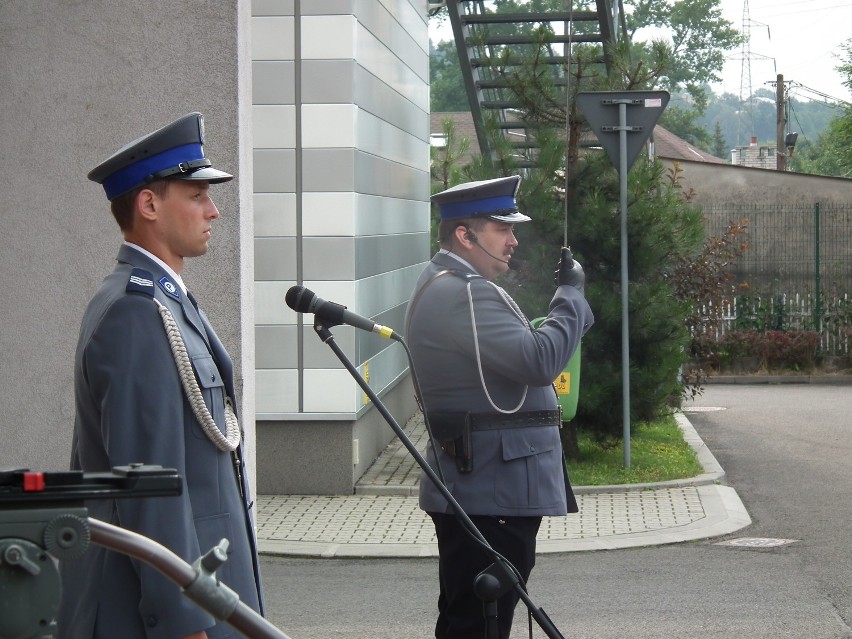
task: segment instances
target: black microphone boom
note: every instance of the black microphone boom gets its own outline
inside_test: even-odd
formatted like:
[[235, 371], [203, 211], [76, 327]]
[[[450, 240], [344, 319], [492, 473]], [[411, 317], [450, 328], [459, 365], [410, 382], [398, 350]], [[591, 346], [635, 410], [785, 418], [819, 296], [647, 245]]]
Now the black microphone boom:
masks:
[[507, 260], [501, 258], [494, 255], [487, 250], [478, 242], [478, 238], [473, 232], [469, 231], [467, 234], [467, 238], [474, 244], [490, 257], [505, 264], [512, 270], [520, 270], [520, 264], [514, 264], [511, 258]]
[[400, 336], [391, 329], [376, 323], [347, 309], [345, 306], [324, 300], [318, 296], [312, 291], [302, 286], [292, 286], [285, 295], [285, 302], [292, 309], [298, 312], [315, 314], [319, 318], [332, 322], [336, 325], [343, 324], [349, 325], [366, 331], [375, 333], [387, 339], [401, 340]]

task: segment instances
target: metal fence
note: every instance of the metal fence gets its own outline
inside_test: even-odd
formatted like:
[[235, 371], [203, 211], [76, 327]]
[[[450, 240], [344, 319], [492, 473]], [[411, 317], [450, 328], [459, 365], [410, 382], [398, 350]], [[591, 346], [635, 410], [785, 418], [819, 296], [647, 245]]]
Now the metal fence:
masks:
[[734, 330], [814, 330], [820, 333], [823, 354], [844, 355], [849, 353], [852, 324], [852, 205], [823, 204], [815, 203], [811, 205], [773, 205], [706, 207], [708, 236], [721, 235], [729, 222], [748, 220], [748, 248], [732, 267], [736, 284], [740, 285], [737, 295], [723, 309], [723, 321], [718, 328], [719, 334]]

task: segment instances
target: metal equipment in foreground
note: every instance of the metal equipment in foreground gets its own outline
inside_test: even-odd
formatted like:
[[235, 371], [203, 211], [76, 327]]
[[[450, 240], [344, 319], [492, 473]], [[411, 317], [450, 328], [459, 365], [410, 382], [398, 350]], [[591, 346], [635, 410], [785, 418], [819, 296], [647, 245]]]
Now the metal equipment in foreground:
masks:
[[181, 587], [183, 593], [201, 607], [252, 639], [289, 639], [239, 599], [237, 594], [216, 578], [216, 570], [226, 561], [228, 542], [226, 538], [191, 565], [160, 544], [144, 536], [89, 517], [84, 500], [176, 496], [182, 493], [182, 480], [175, 470], [137, 464], [115, 468], [108, 473], [86, 473], [79, 471], [44, 473], [21, 468], [0, 469], [0, 639], [53, 639], [57, 634], [56, 616], [61, 594], [57, 561], [76, 560], [84, 555], [91, 542], [146, 562]]

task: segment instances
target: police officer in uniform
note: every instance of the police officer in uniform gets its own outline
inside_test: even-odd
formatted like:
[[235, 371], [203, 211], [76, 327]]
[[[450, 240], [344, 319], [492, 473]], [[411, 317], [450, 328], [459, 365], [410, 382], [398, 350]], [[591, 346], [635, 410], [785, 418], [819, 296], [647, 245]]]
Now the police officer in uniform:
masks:
[[[76, 415], [70, 468], [95, 473], [138, 462], [177, 469], [185, 484], [180, 497], [90, 501], [90, 516], [137, 532], [160, 543], [190, 563], [225, 538], [229, 541], [228, 559], [216, 575], [248, 605], [261, 612], [262, 600], [250, 497], [242, 460], [241, 431], [234, 411], [235, 397], [232, 360], [181, 278], [185, 259], [206, 254], [213, 222], [220, 215], [209, 194], [209, 186], [231, 180], [234, 176], [216, 169], [204, 155], [204, 125], [201, 113], [190, 113], [162, 128], [128, 144], [90, 172], [88, 178], [102, 185], [124, 238], [114, 269], [88, 304], [81, 326], [75, 360]], [[61, 562], [62, 598], [58, 620], [60, 638], [176, 639], [186, 636], [194, 639], [236, 637], [237, 633], [183, 596], [177, 586], [147, 564], [93, 545], [82, 558]]]
[[[513, 225], [532, 219], [518, 211], [516, 197], [520, 175], [458, 185], [431, 198], [440, 207], [439, 249], [419, 279], [409, 303], [405, 330], [422, 393], [421, 402], [434, 436], [427, 449], [427, 458], [433, 469], [439, 461], [447, 487], [493, 548], [508, 559], [526, 581], [535, 563], [535, 541], [542, 517], [578, 512], [565, 470], [559, 432], [561, 417], [553, 384], [595, 319], [583, 295], [584, 271], [565, 248], [557, 269], [557, 287], [545, 321], [535, 330], [508, 294], [490, 280], [507, 271], [516, 245]], [[473, 591], [474, 577], [493, 562], [470, 538], [437, 488], [423, 475], [420, 484], [420, 507], [429, 514], [435, 525], [439, 549], [439, 614], [435, 630], [436, 639], [468, 639], [485, 636], [486, 624], [482, 602]], [[499, 638], [508, 639], [518, 596], [513, 589], [498, 600]]]

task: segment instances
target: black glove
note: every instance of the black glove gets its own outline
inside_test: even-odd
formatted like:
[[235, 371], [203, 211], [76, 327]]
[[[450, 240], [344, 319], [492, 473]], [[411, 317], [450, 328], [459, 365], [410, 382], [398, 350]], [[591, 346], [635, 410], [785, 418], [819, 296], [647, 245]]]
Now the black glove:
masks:
[[559, 262], [557, 271], [555, 272], [557, 285], [569, 285], [583, 291], [585, 276], [582, 266], [573, 257], [569, 248], [563, 247], [561, 250], [561, 257]]

